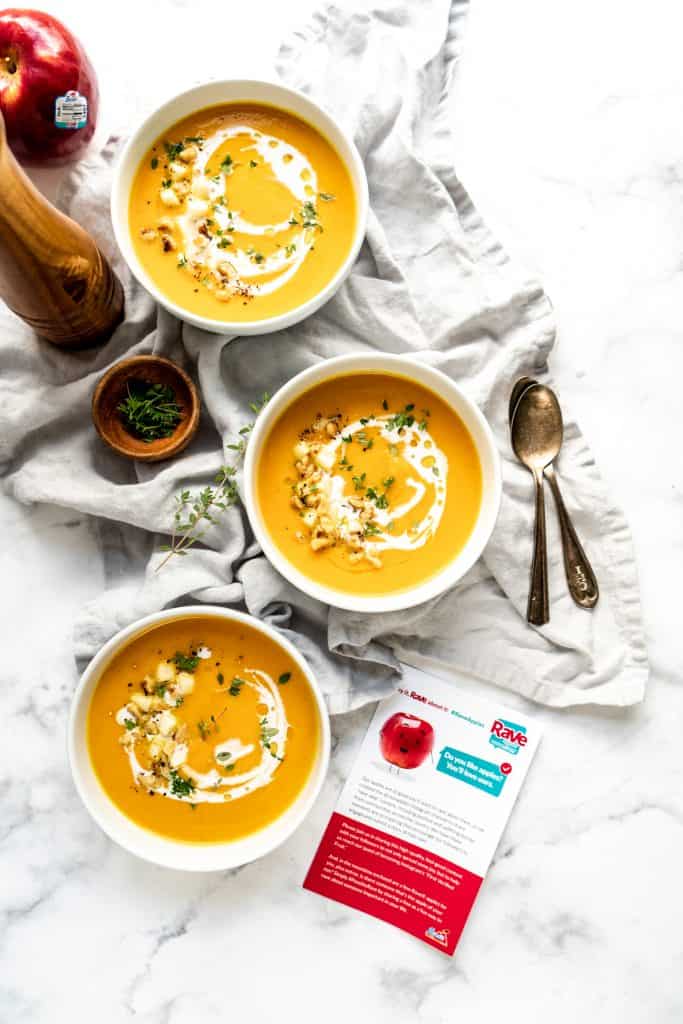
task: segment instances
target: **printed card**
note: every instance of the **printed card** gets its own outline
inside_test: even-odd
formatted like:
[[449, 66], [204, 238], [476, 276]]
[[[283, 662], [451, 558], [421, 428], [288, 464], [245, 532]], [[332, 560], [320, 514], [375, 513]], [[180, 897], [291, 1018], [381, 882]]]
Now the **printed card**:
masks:
[[380, 703], [369, 727], [356, 762], [304, 881], [305, 888], [391, 923], [452, 956], [514, 804], [539, 741], [539, 730], [524, 714], [459, 692], [458, 686], [406, 665], [401, 685], [395, 695]]

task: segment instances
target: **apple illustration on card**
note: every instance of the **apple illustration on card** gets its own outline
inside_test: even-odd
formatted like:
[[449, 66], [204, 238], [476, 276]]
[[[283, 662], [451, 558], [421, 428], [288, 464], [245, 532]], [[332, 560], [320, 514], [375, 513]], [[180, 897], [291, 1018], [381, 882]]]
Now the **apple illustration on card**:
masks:
[[432, 753], [435, 740], [434, 729], [430, 723], [414, 715], [399, 711], [387, 718], [380, 731], [380, 751], [385, 761], [400, 769], [414, 769], [420, 767]]

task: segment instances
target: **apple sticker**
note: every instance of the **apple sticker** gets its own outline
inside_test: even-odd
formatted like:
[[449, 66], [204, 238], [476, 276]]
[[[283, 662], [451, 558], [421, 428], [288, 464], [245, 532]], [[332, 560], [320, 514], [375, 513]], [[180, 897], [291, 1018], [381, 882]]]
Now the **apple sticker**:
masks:
[[380, 750], [383, 757], [389, 764], [405, 769], [413, 769], [421, 766], [433, 750], [435, 738], [434, 729], [430, 723], [412, 714], [397, 712], [388, 718], [380, 730]]

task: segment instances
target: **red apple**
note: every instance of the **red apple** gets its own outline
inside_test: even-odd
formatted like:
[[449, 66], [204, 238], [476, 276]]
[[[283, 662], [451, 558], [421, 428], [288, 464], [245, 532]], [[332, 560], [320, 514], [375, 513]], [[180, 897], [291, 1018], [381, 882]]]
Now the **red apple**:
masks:
[[434, 729], [430, 723], [411, 714], [398, 712], [393, 715], [385, 722], [380, 731], [380, 750], [385, 760], [398, 767], [408, 769], [419, 767], [432, 752], [435, 738]]
[[[95, 72], [80, 43], [58, 20], [43, 12], [21, 9], [0, 10], [0, 110], [4, 116], [8, 140], [15, 155], [24, 162], [44, 166], [61, 164], [78, 155], [92, 138], [96, 127], [99, 103], [99, 94]], [[68, 123], [70, 114], [74, 125], [83, 123], [81, 127], [60, 127], [57, 122]], [[57, 99], [74, 91], [77, 97], [69, 97], [65, 106]]]

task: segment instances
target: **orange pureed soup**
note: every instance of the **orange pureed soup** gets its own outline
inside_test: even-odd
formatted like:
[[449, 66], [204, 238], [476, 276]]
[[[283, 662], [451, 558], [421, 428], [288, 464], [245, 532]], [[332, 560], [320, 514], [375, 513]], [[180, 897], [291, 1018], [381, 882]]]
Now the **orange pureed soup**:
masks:
[[356, 200], [349, 172], [335, 148], [314, 127], [286, 110], [264, 105], [233, 103], [201, 110], [170, 127], [146, 153], [135, 176], [130, 194], [129, 219], [133, 244], [139, 260], [159, 289], [177, 304], [200, 316], [231, 321], [254, 321], [286, 313], [318, 294], [331, 280], [348, 256], [356, 226]]
[[320, 730], [316, 699], [296, 663], [267, 636], [243, 624], [199, 615], [166, 622], [139, 635], [113, 657], [97, 682], [88, 711], [88, 743], [91, 760], [103, 788], [116, 806], [138, 825], [176, 840], [207, 843], [238, 839], [269, 825], [295, 801], [307, 782], [318, 757]]
[[257, 469], [257, 497], [265, 525], [277, 547], [293, 566], [316, 582], [343, 592], [363, 595], [393, 593], [418, 585], [445, 568], [463, 548], [476, 523], [482, 498], [482, 472], [474, 441], [458, 415], [434, 392], [402, 376], [373, 372], [335, 377], [316, 386], [293, 401], [273, 425], [263, 445]]

